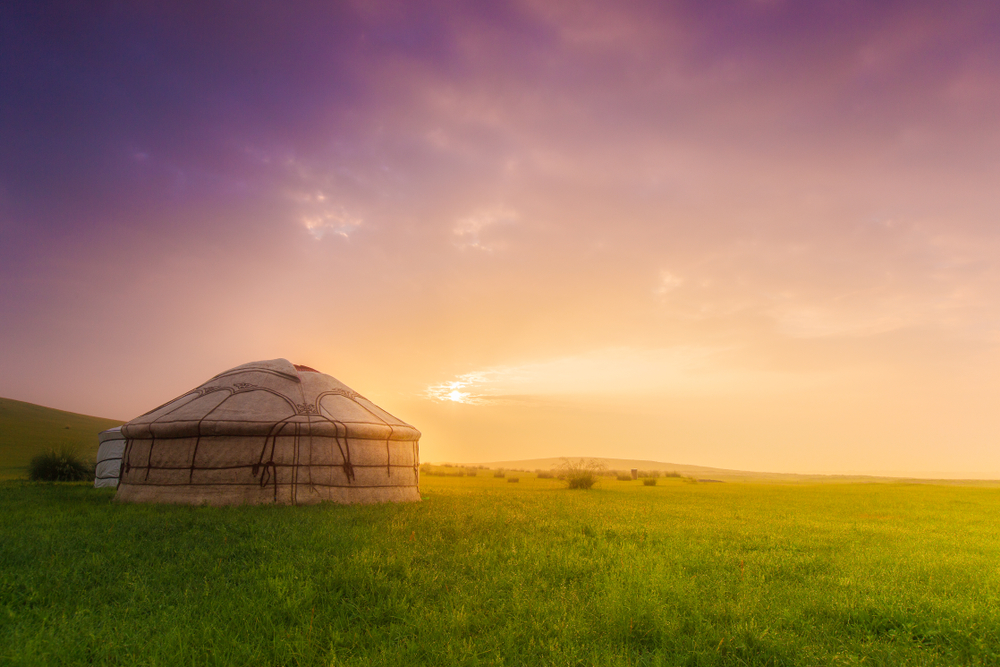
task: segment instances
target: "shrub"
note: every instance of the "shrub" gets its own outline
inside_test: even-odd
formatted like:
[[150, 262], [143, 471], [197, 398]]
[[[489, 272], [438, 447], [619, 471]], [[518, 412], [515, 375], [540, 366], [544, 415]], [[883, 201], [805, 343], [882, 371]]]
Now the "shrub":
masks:
[[643, 479], [643, 485], [648, 486], [655, 486], [657, 482], [656, 478], [649, 477], [651, 478], [647, 478]]
[[561, 473], [560, 478], [565, 479], [570, 489], [590, 489], [597, 481], [599, 473], [605, 469], [604, 465], [593, 459], [579, 459], [575, 460], [565, 459], [560, 466]]
[[503, 469], [499, 469], [495, 471], [493, 476], [496, 478], [503, 478], [505, 477], [505, 473]]
[[664, 472], [664, 477], [680, 478], [682, 476], [679, 472], [675, 471]]
[[619, 474], [615, 476], [618, 481], [631, 481], [632, 479], [631, 475], [629, 474]]
[[476, 474], [475, 470], [460, 468], [456, 468], [453, 466], [444, 465], [440, 468], [435, 468], [429, 464], [424, 463], [420, 467], [420, 471], [422, 475], [432, 476], [453, 477], [461, 477], [466, 475], [475, 476]]
[[37, 455], [31, 459], [28, 468], [28, 475], [30, 481], [86, 481], [94, 479], [94, 467], [76, 453], [70, 450], [63, 449], [58, 452], [51, 450], [45, 453]]
[[507, 478], [507, 480], [508, 483], [515, 483], [519, 482], [519, 478], [515, 477], [511, 477]]

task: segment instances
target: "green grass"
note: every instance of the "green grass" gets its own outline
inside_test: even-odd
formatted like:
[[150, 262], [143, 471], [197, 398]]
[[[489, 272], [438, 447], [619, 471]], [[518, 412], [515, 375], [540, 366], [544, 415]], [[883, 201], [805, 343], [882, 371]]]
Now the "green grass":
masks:
[[5, 398], [0, 398], [0, 479], [26, 477], [26, 470], [29, 462], [35, 455], [51, 451], [73, 451], [91, 461], [95, 460], [98, 447], [97, 433], [124, 422], [114, 420], [77, 414]]
[[519, 485], [484, 473], [476, 477], [422, 478], [423, 503], [401, 505], [213, 508], [115, 504], [112, 492], [75, 484], [0, 483], [0, 664], [213, 665], [1000, 665], [1000, 488], [921, 485], [838, 485], [690, 484], [667, 478], [654, 487], [603, 480], [591, 491], [569, 491], [562, 482], [522, 474]]

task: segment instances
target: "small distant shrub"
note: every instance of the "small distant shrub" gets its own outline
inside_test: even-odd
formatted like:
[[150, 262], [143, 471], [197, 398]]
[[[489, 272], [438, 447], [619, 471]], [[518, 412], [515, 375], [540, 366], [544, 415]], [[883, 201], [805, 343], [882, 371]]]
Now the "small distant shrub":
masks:
[[537, 478], [540, 479], [550, 479], [554, 477], [553, 473], [552, 472], [544, 471], [539, 471], [537, 474]]
[[675, 478], [679, 478], [683, 476], [678, 472], [676, 471], [668, 471], [670, 472], [665, 472], [663, 476], [666, 477]]
[[504, 478], [505, 474], [504, 470], [500, 469], [499, 469], [495, 471], [494, 472], [494, 478]]
[[657, 482], [656, 478], [649, 477], [651, 478], [647, 478], [643, 479], [643, 485], [648, 486], [655, 486]]
[[28, 468], [28, 475], [30, 481], [86, 481], [94, 479], [94, 467], [76, 453], [69, 450], [62, 450], [58, 452], [52, 451], [37, 455], [31, 459]]
[[519, 478], [517, 477], [511, 477], [507, 478], [507, 480], [508, 483], [515, 483], [519, 482]]
[[599, 473], [605, 470], [605, 466], [598, 461], [591, 459], [579, 459], [575, 460], [565, 459], [560, 466], [561, 473], [560, 478], [566, 480], [570, 489], [590, 489], [597, 482]]
[[457, 468], [446, 464], [437, 469], [429, 464], [422, 464], [420, 468], [421, 475], [449, 477], [475, 476], [477, 472], [473, 469]]
[[617, 474], [616, 477], [617, 481], [631, 481], [632, 479], [631, 475], [627, 474]]

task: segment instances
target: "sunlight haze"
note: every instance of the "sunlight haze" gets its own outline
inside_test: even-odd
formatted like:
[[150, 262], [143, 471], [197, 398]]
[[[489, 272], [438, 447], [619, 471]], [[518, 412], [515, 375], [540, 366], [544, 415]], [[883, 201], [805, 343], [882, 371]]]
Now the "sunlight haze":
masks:
[[124, 4], [98, 11], [76, 4], [60, 19], [28, 6], [0, 26], [0, 90], [0, 241], [0, 396], [102, 417], [130, 420], [240, 363], [280, 357], [326, 372], [421, 431], [420, 460], [467, 463], [565, 456], [604, 456], [757, 471], [1000, 478], [1000, 115], [1000, 9], [990, 3], [734, 2], [336, 3], [298, 9], [252, 2], [235, 18], [220, 9]]

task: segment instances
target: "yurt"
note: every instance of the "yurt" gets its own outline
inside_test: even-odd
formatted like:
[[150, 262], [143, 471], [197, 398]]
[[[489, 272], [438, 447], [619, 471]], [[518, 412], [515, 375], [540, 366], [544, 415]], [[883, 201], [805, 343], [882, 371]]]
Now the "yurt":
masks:
[[108, 487], [114, 487], [118, 484], [123, 454], [126, 442], [119, 426], [104, 431], [98, 434], [99, 445], [95, 470], [95, 488]]
[[373, 404], [331, 376], [282, 359], [248, 363], [221, 373], [180, 397], [133, 420], [120, 428], [126, 440], [117, 499], [124, 501], [223, 505], [252, 503], [306, 504], [327, 501], [342, 503], [367, 503], [419, 500], [419, 431]]

